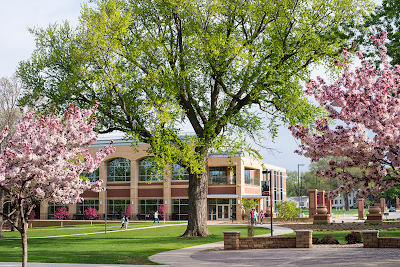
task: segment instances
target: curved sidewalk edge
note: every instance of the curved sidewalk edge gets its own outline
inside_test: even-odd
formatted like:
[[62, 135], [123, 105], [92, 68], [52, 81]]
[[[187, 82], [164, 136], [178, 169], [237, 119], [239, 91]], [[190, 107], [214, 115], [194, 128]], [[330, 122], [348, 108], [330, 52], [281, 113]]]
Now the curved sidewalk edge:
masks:
[[[222, 267], [220, 266], [243, 266], [243, 264], [223, 264], [220, 262], [209, 262], [196, 260], [190, 257], [194, 254], [201, 251], [210, 250], [218, 250], [223, 248], [225, 242], [221, 241], [219, 242], [206, 244], [174, 250], [158, 253], [149, 257], [151, 261], [159, 263], [168, 265], [172, 267], [195, 266]], [[273, 226], [274, 235], [281, 235], [291, 233], [294, 231], [289, 228], [277, 226]], [[259, 227], [270, 228], [270, 225], [260, 225], [254, 227]], [[270, 235], [269, 233], [265, 235]]]

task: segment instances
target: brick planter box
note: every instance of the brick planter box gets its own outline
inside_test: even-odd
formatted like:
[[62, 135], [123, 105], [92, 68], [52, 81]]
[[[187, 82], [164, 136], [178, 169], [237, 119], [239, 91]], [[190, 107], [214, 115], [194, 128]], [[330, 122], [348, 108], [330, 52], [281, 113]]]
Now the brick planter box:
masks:
[[379, 231], [377, 230], [369, 230], [361, 232], [363, 233], [363, 247], [366, 248], [400, 248], [400, 238], [384, 237], [379, 237]]
[[290, 237], [286, 236], [282, 237], [278, 236], [268, 237], [263, 236], [261, 237], [240, 237], [241, 231], [230, 231], [224, 232], [224, 250], [250, 249], [271, 248], [312, 248], [312, 230], [297, 230], [296, 233], [296, 237]]

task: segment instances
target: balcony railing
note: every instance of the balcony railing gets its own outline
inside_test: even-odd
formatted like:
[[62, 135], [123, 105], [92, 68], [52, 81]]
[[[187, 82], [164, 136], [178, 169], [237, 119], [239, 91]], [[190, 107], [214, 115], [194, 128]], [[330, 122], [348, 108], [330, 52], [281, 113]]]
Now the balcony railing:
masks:
[[212, 185], [218, 185], [225, 184], [232, 185], [236, 184], [236, 176], [210, 176], [209, 179], [209, 184]]
[[249, 185], [253, 185], [260, 186], [260, 180], [259, 178], [255, 178], [247, 176], [245, 176], [245, 184]]

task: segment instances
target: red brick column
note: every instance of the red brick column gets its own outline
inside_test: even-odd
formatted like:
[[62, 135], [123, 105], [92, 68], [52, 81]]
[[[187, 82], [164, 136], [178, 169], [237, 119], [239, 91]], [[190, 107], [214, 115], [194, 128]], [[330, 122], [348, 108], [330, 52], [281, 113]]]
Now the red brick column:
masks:
[[380, 201], [380, 205], [381, 213], [383, 216], [385, 209], [385, 202], [386, 202], [384, 198], [381, 198]]
[[359, 220], [363, 220], [364, 218], [364, 202], [363, 198], [360, 198], [356, 201], [358, 201], [358, 218]]
[[363, 247], [366, 248], [377, 248], [379, 247], [379, 243], [378, 239], [379, 235], [379, 231], [377, 230], [366, 230], [362, 232], [363, 234]]
[[398, 198], [396, 198], [396, 210], [399, 210], [400, 208], [399, 201], [400, 199]]
[[224, 249], [227, 250], [238, 250], [239, 248], [239, 240], [241, 232], [242, 231], [227, 231], [222, 233], [224, 233]]
[[312, 248], [312, 230], [296, 230], [296, 248]]
[[309, 200], [309, 219], [313, 219], [316, 212], [317, 202], [317, 190], [315, 189], [310, 189], [308, 190]]

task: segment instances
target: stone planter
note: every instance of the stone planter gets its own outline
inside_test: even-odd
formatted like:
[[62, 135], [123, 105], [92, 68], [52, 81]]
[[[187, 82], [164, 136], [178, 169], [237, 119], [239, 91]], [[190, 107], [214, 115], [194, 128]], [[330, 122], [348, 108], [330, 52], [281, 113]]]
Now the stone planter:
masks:
[[321, 214], [327, 214], [328, 211], [326, 206], [318, 206], [316, 209], [316, 213], [320, 215]]
[[370, 206], [368, 210], [369, 214], [380, 214], [381, 210], [379, 206]]

